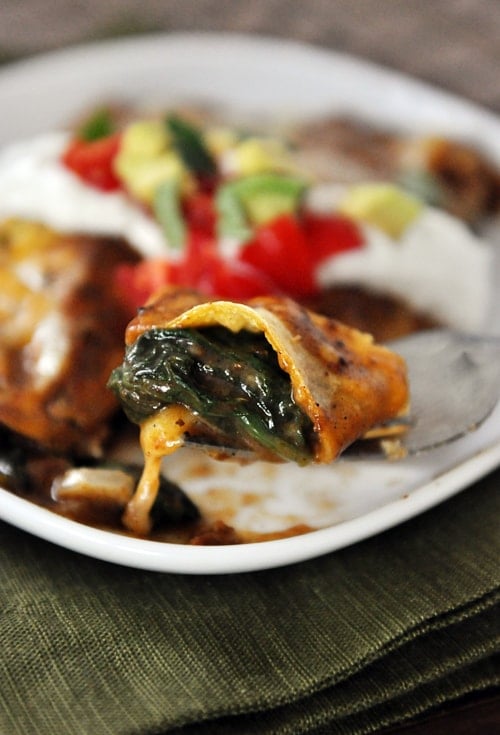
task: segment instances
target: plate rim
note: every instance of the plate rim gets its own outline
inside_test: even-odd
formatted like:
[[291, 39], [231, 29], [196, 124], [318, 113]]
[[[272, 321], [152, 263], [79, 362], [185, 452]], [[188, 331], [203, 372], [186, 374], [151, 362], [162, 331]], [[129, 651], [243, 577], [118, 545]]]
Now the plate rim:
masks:
[[[500, 116], [488, 107], [443, 87], [390, 66], [353, 53], [338, 50], [304, 40], [273, 35], [247, 32], [202, 30], [198, 31], [163, 31], [139, 33], [116, 38], [105, 38], [82, 42], [32, 54], [26, 57], [5, 62], [0, 65], [0, 94], [6, 91], [2, 87], [15, 84], [19, 78], [39, 68], [58, 66], [61, 71], [68, 62], [87, 59], [96, 54], [105, 55], [131, 54], [143, 56], [143, 50], [154, 49], [155, 53], [169, 46], [200, 45], [223, 47], [224, 54], [236, 49], [259, 48], [269, 53], [301, 55], [305, 58], [315, 57], [314, 63], [339, 64], [358, 74], [374, 75], [381, 84], [398, 86], [402, 83], [410, 85], [414, 91], [427, 96], [433, 96], [457, 108], [462, 115], [480, 116], [480, 120], [474, 120], [482, 127], [499, 127]], [[497, 146], [493, 145], [489, 151], [500, 164], [500, 140]], [[482, 134], [478, 134], [477, 143], [481, 143]]]
[[473, 482], [483, 477], [500, 464], [500, 442], [497, 441], [404, 495], [359, 517], [293, 537], [241, 544], [216, 546], [194, 546], [134, 538], [111, 531], [103, 530], [66, 518], [35, 504], [0, 487], [0, 518], [11, 525], [68, 550], [103, 561], [147, 571], [196, 575], [217, 575], [252, 572], [292, 565], [331, 553], [366, 540], [416, 517], [463, 491]]
[[413, 86], [445, 96], [449, 99], [478, 110], [498, 119], [497, 113], [486, 105], [472, 100], [454, 91], [385, 63], [347, 51], [328, 47], [322, 44], [290, 37], [285, 37], [270, 33], [210, 30], [174, 30], [166, 31], [138, 32], [119, 37], [106, 37], [82, 41], [32, 53], [3, 61], [0, 65], [0, 76], [23, 73], [30, 70], [34, 66], [57, 63], [63, 64], [79, 55], [87, 55], [96, 51], [103, 53], [114, 53], [118, 50], [135, 50], [138, 46], [150, 46], [167, 43], [200, 43], [239, 45], [251, 45], [265, 47], [269, 50], [300, 52], [322, 57], [327, 63], [333, 59], [347, 63], [362, 70], [370, 70], [377, 74], [381, 72], [389, 78], [409, 80]]

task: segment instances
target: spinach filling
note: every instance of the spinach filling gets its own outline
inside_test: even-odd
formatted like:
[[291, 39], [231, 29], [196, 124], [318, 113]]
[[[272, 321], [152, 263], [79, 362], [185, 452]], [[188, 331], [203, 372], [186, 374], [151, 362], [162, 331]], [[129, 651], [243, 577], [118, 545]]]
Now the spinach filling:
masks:
[[112, 372], [109, 384], [120, 400], [128, 417], [138, 424], [167, 406], [177, 404], [187, 407], [197, 418], [196, 436], [188, 436], [189, 440], [241, 449], [250, 449], [300, 463], [307, 463], [311, 458], [312, 422], [293, 400], [290, 377], [279, 367], [277, 357], [263, 335], [242, 331], [235, 334], [220, 326], [202, 329], [153, 329], [144, 333], [127, 350], [123, 364]]

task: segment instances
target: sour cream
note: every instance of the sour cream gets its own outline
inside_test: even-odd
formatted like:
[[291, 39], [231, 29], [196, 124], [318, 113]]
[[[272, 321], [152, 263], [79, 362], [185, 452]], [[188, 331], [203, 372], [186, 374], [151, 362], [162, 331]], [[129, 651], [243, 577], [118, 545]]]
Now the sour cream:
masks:
[[16, 144], [0, 153], [0, 218], [16, 216], [41, 222], [61, 232], [72, 232], [123, 237], [146, 258], [171, 255], [162, 231], [157, 223], [120, 192], [105, 193], [87, 186], [58, 161], [70, 137], [64, 133], [53, 133]]
[[[422, 212], [397, 241], [380, 230], [364, 226], [365, 246], [336, 256], [322, 263], [317, 273], [318, 282], [324, 287], [334, 284], [355, 284], [403, 299], [418, 309], [434, 316], [446, 324], [464, 329], [479, 329], [486, 317], [490, 302], [492, 253], [488, 245], [472, 234], [464, 224], [444, 212], [426, 206]], [[56, 132], [13, 145], [0, 153], [0, 219], [13, 216], [39, 221], [60, 231], [123, 237], [145, 258], [163, 257], [176, 258], [176, 251], [170, 248], [161, 227], [132, 201], [121, 192], [105, 193], [87, 186], [60, 164], [60, 156], [70, 138], [66, 133]], [[319, 211], [333, 211], [344, 187], [323, 185], [311, 189], [308, 205]], [[222, 243], [222, 252], [233, 255], [238, 251], [238, 244], [232, 243], [229, 248]]]
[[[324, 287], [334, 284], [359, 285], [376, 292], [388, 294], [402, 299], [417, 309], [433, 316], [445, 324], [465, 330], [479, 329], [485, 322], [491, 302], [493, 254], [488, 244], [473, 234], [464, 223], [443, 211], [430, 207], [424, 207], [421, 213], [407, 228], [399, 239], [393, 239], [381, 230], [366, 226], [362, 226], [365, 242], [364, 247], [339, 254], [322, 263], [316, 274], [319, 283]], [[310, 206], [321, 211], [332, 211], [345, 192], [345, 187], [323, 185], [311, 192]]]

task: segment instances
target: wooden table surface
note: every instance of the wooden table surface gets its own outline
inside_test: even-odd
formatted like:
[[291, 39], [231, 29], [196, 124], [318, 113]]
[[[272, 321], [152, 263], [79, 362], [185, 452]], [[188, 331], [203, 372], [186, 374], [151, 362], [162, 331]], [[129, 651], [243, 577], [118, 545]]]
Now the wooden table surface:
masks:
[[[0, 3], [0, 59], [6, 60], [94, 39], [141, 31], [232, 31], [273, 35], [315, 43], [326, 48], [347, 52], [408, 73], [470, 99], [500, 113], [500, 0], [315, 0], [254, 0], [247, 2], [224, 0], [186, 0], [158, 2], [154, 0], [87, 0], [80, 2], [65, 0], [23, 0]], [[484, 696], [471, 698], [400, 728], [391, 728], [387, 733], [411, 735], [464, 735], [468, 734], [489, 735], [500, 731], [500, 699], [493, 691]]]

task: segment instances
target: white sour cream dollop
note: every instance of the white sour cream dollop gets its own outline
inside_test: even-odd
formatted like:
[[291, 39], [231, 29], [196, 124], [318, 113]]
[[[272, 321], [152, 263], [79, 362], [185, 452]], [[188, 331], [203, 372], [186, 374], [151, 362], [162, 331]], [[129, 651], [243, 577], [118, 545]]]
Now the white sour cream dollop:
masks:
[[0, 152], [0, 218], [15, 216], [40, 221], [62, 232], [74, 232], [123, 237], [145, 257], [160, 257], [170, 253], [161, 228], [136, 205], [120, 192], [105, 193], [84, 184], [58, 161], [69, 139], [66, 133], [53, 133], [16, 144]]
[[[404, 300], [420, 310], [433, 316], [448, 325], [465, 330], [480, 328], [486, 319], [490, 305], [492, 288], [491, 278], [492, 252], [488, 244], [473, 234], [464, 223], [442, 211], [431, 207], [424, 207], [421, 213], [407, 228], [398, 240], [393, 239], [381, 230], [362, 225], [365, 241], [364, 247], [339, 254], [322, 263], [316, 276], [323, 288], [333, 283], [359, 285], [380, 293], [386, 293]], [[323, 185], [311, 193], [309, 205], [321, 211], [332, 211], [345, 191], [344, 187]]]

